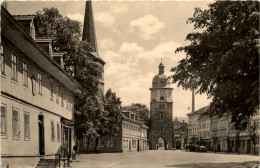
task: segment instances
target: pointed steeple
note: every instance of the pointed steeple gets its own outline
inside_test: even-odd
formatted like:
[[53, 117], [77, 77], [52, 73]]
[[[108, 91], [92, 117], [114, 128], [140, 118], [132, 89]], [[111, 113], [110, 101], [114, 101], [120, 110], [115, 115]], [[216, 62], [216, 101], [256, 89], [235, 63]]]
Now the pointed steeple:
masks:
[[98, 53], [97, 43], [96, 41], [96, 37], [94, 21], [93, 11], [92, 6], [92, 2], [90, 1], [86, 1], [85, 14], [84, 20], [83, 29], [82, 41], [86, 40], [91, 44], [92, 48], [92, 52], [94, 52]]

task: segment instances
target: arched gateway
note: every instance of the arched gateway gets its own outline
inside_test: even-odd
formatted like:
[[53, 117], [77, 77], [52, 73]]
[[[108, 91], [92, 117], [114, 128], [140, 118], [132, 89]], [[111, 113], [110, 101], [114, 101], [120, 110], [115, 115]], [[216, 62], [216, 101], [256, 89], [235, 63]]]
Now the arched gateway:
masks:
[[164, 73], [164, 66], [161, 61], [159, 65], [159, 74], [154, 77], [152, 82], [151, 95], [150, 111], [151, 117], [151, 130], [150, 135], [151, 149], [159, 149], [159, 147], [164, 146], [164, 149], [168, 149], [173, 147], [173, 136], [172, 117], [172, 109], [173, 105], [172, 98], [172, 92], [173, 88], [170, 87], [170, 81]]

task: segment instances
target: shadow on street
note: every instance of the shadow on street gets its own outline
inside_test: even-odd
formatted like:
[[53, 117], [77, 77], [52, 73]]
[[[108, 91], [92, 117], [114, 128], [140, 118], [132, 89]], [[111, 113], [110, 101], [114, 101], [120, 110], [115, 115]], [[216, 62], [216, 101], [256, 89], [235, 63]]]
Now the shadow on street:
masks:
[[246, 162], [239, 163], [237, 162], [221, 163], [195, 163], [181, 164], [167, 165], [164, 167], [179, 167], [192, 168], [196, 167], [197, 168], [260, 168], [260, 164], [259, 161], [248, 161]]

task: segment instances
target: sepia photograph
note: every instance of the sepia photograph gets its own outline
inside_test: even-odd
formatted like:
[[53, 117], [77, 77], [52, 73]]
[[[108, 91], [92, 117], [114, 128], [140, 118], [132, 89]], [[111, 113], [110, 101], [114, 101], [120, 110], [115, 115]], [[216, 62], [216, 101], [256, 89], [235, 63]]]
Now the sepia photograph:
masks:
[[1, 109], [0, 168], [183, 168], [260, 168], [259, 59], [260, 50], [259, 21], [259, 1], [183, 0], [88, 0], [60, 0], [44, 1], [36, 0], [28, 1], [2, 0], [1, 5]]

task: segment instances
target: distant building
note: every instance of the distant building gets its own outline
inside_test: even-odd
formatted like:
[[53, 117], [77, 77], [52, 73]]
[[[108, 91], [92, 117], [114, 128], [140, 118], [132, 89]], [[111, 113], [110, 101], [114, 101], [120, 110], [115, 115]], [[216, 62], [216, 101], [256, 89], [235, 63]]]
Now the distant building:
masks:
[[[139, 121], [138, 117], [133, 113], [128, 111], [124, 111], [122, 120], [120, 123], [119, 128], [120, 128], [116, 135], [110, 137], [106, 136], [102, 136], [98, 139], [97, 146], [95, 141], [90, 141], [90, 147], [89, 151], [92, 152], [100, 152], [98, 153], [107, 152], [122, 152], [139, 151], [143, 151], [148, 149], [147, 132], [148, 127], [143, 124], [143, 123]], [[79, 152], [83, 153], [87, 152], [88, 140], [84, 136], [82, 143], [79, 144]]]
[[207, 150], [210, 150], [211, 148], [211, 120], [209, 116], [205, 114], [206, 115], [200, 115], [198, 119], [198, 140], [201, 144], [202, 145], [206, 146]]
[[188, 124], [188, 141], [191, 142], [195, 141], [198, 144], [206, 146], [208, 150], [219, 152], [237, 152], [238, 148], [240, 153], [247, 153], [254, 154], [254, 147], [253, 143], [255, 140], [255, 153], [259, 155], [259, 146], [260, 124], [260, 119], [259, 110], [257, 107], [257, 113], [253, 115], [250, 119], [249, 124], [246, 130], [240, 132], [238, 138], [238, 131], [234, 129], [233, 125], [231, 122], [231, 116], [226, 114], [225, 113], [222, 117], [214, 116], [210, 118], [207, 114], [203, 113], [210, 107], [206, 106], [196, 111], [192, 112], [187, 115], [189, 119]]
[[174, 144], [174, 148], [179, 149], [184, 149], [186, 147], [188, 138], [187, 136], [188, 132], [188, 125], [183, 119], [183, 122], [180, 122], [177, 117], [176, 117], [174, 121], [173, 122], [173, 135], [174, 139], [173, 140]]
[[157, 149], [159, 148], [168, 149], [173, 147], [173, 140], [172, 113], [173, 105], [172, 96], [172, 92], [173, 88], [170, 87], [170, 81], [164, 73], [164, 66], [161, 62], [159, 65], [159, 74], [154, 77], [152, 83], [152, 88], [150, 88], [151, 92], [150, 114], [151, 118], [151, 129], [149, 137], [150, 139], [150, 144], [151, 149]]
[[201, 114], [205, 112], [206, 112], [206, 111], [208, 107], [207, 105], [206, 107], [204, 107], [198, 110], [187, 114], [188, 118], [188, 139], [189, 141], [193, 141], [195, 140], [197, 141], [199, 137], [199, 124], [198, 122]]
[[[65, 72], [63, 68], [62, 53], [56, 53], [52, 52], [52, 39], [35, 38], [34, 20], [34, 16], [30, 15], [25, 15], [13, 16], [3, 7], [1, 7], [1, 64], [1, 156], [27, 156], [54, 155], [61, 145], [65, 145], [71, 153], [74, 142], [73, 116], [74, 112], [74, 92], [81, 87], [76, 81]], [[8, 166], [12, 167], [11, 162]]]

